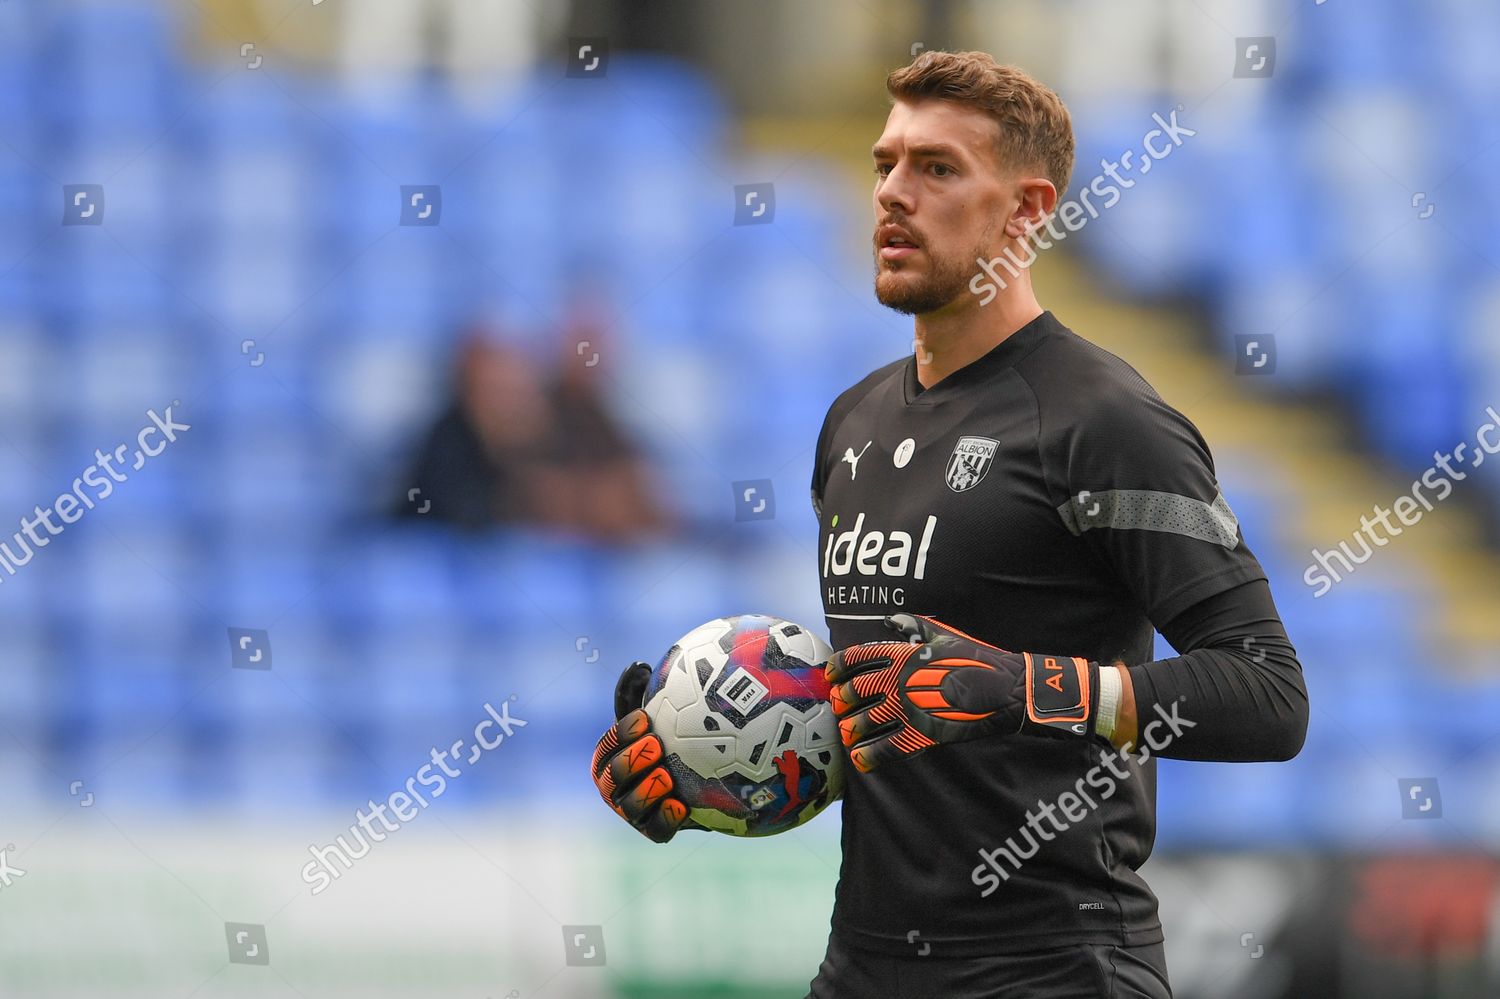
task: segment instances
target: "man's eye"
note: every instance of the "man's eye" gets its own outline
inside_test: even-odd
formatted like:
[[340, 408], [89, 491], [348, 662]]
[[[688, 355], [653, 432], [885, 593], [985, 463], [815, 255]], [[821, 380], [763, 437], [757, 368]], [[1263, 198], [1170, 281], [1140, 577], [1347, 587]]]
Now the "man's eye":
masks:
[[953, 171], [947, 165], [939, 163], [932, 164], [932, 170], [936, 176], [943, 177], [952, 175]]
[[884, 176], [888, 174], [891, 168], [890, 164], [876, 164], [874, 168], [875, 173], [879, 176]]

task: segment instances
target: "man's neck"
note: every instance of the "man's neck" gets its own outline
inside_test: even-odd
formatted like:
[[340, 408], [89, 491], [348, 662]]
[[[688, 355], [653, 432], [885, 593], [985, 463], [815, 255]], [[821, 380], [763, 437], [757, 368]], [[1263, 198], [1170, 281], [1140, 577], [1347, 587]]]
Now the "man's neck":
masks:
[[1044, 312], [1028, 288], [1025, 295], [1000, 295], [983, 307], [973, 300], [966, 301], [961, 312], [949, 313], [945, 310], [916, 317], [914, 329], [914, 349], [916, 356], [918, 382], [926, 389], [983, 356]]

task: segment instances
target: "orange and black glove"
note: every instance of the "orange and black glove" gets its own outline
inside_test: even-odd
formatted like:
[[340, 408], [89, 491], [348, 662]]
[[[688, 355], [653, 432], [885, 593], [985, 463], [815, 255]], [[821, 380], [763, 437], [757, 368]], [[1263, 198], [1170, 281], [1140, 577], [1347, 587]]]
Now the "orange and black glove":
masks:
[[658, 737], [651, 732], [650, 722], [642, 706], [651, 671], [649, 664], [638, 661], [628, 666], [621, 675], [615, 690], [615, 708], [616, 724], [607, 729], [596, 744], [591, 765], [594, 780], [606, 804], [644, 835], [659, 843], [667, 843], [682, 827], [697, 828], [688, 818], [688, 809], [680, 799], [672, 795], [673, 781], [663, 763], [663, 747]]
[[1007, 652], [927, 617], [897, 614], [884, 621], [901, 639], [853, 646], [835, 654], [825, 669], [842, 740], [855, 767], [866, 772], [883, 763], [918, 753], [935, 745], [1017, 733], [1091, 737], [1094, 725], [1099, 664], [1074, 657]]

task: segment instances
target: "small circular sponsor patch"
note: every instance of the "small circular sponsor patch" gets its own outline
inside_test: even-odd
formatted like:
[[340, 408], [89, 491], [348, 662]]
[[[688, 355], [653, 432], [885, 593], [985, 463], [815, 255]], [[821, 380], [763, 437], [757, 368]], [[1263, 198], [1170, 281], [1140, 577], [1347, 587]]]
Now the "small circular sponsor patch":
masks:
[[893, 455], [893, 463], [896, 468], [903, 468], [910, 462], [915, 450], [916, 444], [913, 438], [908, 437], [899, 444]]

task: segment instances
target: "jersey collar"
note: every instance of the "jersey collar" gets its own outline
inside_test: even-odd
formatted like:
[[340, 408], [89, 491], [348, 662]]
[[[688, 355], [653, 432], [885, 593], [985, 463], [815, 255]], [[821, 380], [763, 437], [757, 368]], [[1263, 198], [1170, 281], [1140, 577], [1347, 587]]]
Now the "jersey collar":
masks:
[[915, 355], [909, 357], [904, 368], [904, 400], [907, 405], [931, 405], [950, 392], [979, 382], [1015, 365], [1033, 349], [1048, 335], [1062, 326], [1049, 310], [1043, 312], [978, 359], [955, 371], [929, 388], [923, 389], [917, 379]]

